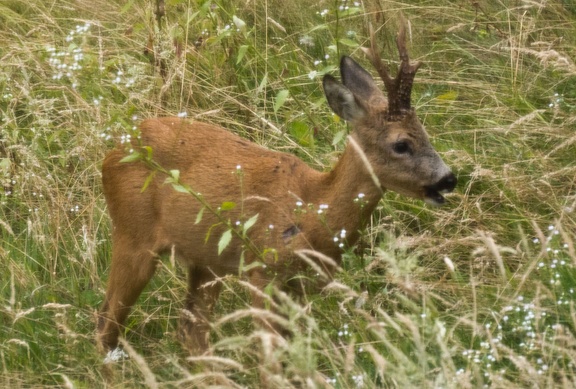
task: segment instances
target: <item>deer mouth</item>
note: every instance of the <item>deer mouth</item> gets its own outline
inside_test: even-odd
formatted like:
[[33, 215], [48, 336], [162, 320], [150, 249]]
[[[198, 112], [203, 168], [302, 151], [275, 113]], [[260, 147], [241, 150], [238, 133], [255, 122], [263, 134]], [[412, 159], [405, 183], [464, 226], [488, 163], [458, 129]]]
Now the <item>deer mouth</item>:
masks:
[[426, 188], [425, 193], [424, 201], [428, 204], [436, 206], [439, 206], [444, 204], [446, 200], [444, 196], [443, 197], [443, 193], [448, 193], [446, 192], [442, 192], [442, 193], [436, 190], [433, 190]]
[[427, 186], [424, 187], [424, 198], [425, 202], [429, 204], [438, 206], [444, 204], [446, 200], [443, 194], [448, 193], [453, 191], [455, 187], [457, 182], [457, 178], [453, 173], [449, 173], [438, 182], [436, 184]]

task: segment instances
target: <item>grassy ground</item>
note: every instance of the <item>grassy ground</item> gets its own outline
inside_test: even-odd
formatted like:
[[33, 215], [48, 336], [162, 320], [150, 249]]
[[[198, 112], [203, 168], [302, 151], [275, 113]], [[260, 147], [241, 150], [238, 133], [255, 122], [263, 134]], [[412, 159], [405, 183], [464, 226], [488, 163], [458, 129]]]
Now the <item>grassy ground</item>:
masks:
[[[576, 5], [573, 0], [468, 2], [451, 0], [403, 1], [166, 1], [166, 15], [157, 23], [154, 1], [44, 1], [4, 0], [0, 5], [0, 229], [0, 387], [205, 387], [258, 387], [263, 377], [278, 387], [396, 388], [425, 387], [576, 387], [576, 304]], [[216, 123], [265, 146], [294, 153], [318, 169], [328, 169], [342, 149], [346, 126], [330, 113], [320, 87], [321, 76], [336, 69], [340, 55], [349, 54], [366, 63], [359, 47], [366, 44], [368, 22], [381, 27], [378, 37], [388, 58], [397, 58], [391, 46], [401, 13], [411, 23], [411, 56], [424, 62], [415, 82], [413, 101], [437, 148], [459, 177], [459, 186], [444, 208], [435, 209], [395, 194], [387, 193], [357, 249], [346, 255], [342, 271], [328, 288], [298, 304], [286, 297], [284, 307], [295, 337], [285, 340], [258, 331], [244, 315], [249, 304], [246, 284], [232, 277], [227, 280], [212, 333], [213, 358], [191, 363], [176, 340], [176, 323], [185, 290], [182, 269], [166, 260], [129, 320], [126, 338], [132, 359], [105, 368], [94, 344], [95, 312], [103, 299], [110, 249], [110, 226], [102, 196], [99, 168], [106, 152], [129, 135], [140, 118], [178, 113]], [[283, 365], [283, 374], [273, 374], [276, 361]]]

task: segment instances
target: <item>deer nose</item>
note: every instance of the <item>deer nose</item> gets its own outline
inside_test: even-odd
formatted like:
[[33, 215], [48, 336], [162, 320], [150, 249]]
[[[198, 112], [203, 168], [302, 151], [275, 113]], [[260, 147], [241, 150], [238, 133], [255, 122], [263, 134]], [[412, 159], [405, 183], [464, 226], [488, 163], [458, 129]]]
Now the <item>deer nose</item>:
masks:
[[457, 179], [455, 175], [452, 173], [450, 173], [445, 176], [435, 185], [435, 189], [439, 192], [449, 192], [453, 191], [457, 183]]

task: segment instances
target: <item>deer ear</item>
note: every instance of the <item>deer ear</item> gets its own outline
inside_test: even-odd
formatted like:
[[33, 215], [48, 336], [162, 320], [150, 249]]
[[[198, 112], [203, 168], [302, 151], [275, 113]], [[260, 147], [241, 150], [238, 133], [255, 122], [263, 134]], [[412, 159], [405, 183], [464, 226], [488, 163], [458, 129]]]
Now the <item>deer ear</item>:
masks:
[[343, 56], [340, 63], [340, 70], [342, 78], [342, 83], [355, 95], [365, 101], [369, 101], [372, 95], [376, 93], [378, 94], [382, 94], [369, 72], [368, 72], [355, 61], [351, 57]]
[[329, 105], [336, 114], [347, 121], [355, 121], [360, 119], [366, 115], [366, 110], [354, 94], [354, 93], [345, 86], [341, 84], [333, 77], [329, 75], [325, 75], [323, 79], [323, 88]]

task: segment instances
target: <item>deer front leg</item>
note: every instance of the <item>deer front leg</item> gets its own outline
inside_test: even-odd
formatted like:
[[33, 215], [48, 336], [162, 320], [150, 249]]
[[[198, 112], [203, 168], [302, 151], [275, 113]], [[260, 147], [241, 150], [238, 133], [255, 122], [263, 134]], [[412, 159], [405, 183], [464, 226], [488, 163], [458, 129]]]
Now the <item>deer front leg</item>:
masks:
[[250, 271], [248, 276], [250, 283], [253, 287], [251, 294], [252, 306], [257, 309], [262, 310], [261, 314], [253, 318], [256, 325], [263, 329], [281, 336], [289, 336], [289, 331], [282, 324], [286, 319], [277, 309], [277, 303], [272, 296], [267, 294], [268, 287], [272, 285], [282, 289], [282, 281], [275, 277], [271, 277], [269, 272], [262, 268], [258, 268]]
[[108, 352], [117, 348], [121, 329], [131, 308], [154, 274], [157, 263], [157, 258], [150, 250], [136, 250], [128, 249], [117, 239], [113, 248], [111, 269], [105, 299], [100, 309], [97, 327], [99, 346], [103, 352]]
[[208, 341], [210, 333], [210, 319], [213, 308], [217, 301], [221, 290], [221, 282], [215, 281], [216, 275], [208, 268], [191, 266], [188, 273], [188, 288], [185, 308], [182, 312], [179, 325], [179, 338], [192, 355], [196, 355], [204, 353], [208, 349], [209, 343]]

